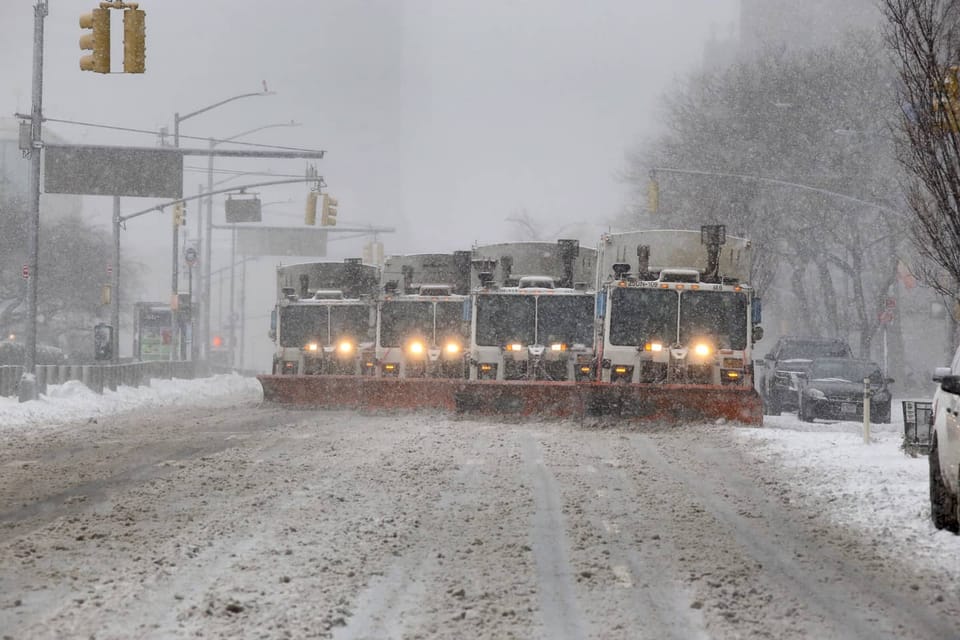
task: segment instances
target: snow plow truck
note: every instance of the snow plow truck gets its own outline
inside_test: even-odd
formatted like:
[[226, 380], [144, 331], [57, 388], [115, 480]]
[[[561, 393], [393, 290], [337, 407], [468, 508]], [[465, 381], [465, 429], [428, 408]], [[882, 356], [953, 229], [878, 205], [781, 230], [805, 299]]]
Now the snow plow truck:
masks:
[[469, 338], [470, 251], [460, 251], [449, 254], [424, 254], [389, 256], [384, 264], [377, 310], [376, 352], [374, 362], [374, 374], [381, 377], [406, 378], [466, 378], [466, 349]]
[[421, 409], [493, 417], [584, 419], [673, 423], [726, 420], [750, 424], [762, 423], [762, 405], [752, 385], [752, 343], [760, 337], [759, 305], [745, 279], [750, 263], [750, 241], [725, 236], [721, 227], [708, 231], [644, 231], [604, 235], [598, 249], [580, 247], [577, 241], [507, 243], [474, 247], [470, 252], [395, 257], [384, 264], [371, 319], [374, 347], [348, 376], [329, 367], [314, 368], [259, 376], [267, 402], [368, 411]]
[[272, 371], [274, 375], [291, 376], [336, 374], [354, 376], [365, 372], [363, 356], [373, 351], [376, 312], [375, 297], [380, 277], [377, 267], [362, 264], [358, 259], [348, 259], [341, 263], [333, 262], [304, 263], [277, 267], [277, 303], [271, 315], [270, 336], [275, 345]]

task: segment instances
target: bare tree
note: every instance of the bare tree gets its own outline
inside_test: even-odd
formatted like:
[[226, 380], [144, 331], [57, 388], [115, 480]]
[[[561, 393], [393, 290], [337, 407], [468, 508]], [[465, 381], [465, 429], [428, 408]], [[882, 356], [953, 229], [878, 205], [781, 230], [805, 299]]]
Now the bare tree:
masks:
[[858, 334], [861, 354], [868, 354], [880, 325], [878, 315], [894, 281], [898, 255], [909, 249], [909, 242], [900, 243], [905, 216], [890, 123], [896, 119], [895, 70], [885, 63], [883, 42], [872, 32], [851, 32], [831, 47], [799, 52], [770, 50], [754, 59], [744, 59], [727, 69], [696, 74], [665, 99], [663, 119], [667, 132], [636, 149], [629, 159], [625, 177], [636, 189], [639, 212], [646, 200], [644, 193], [650, 169], [666, 167], [688, 171], [659, 172], [661, 213], [625, 220], [621, 224], [690, 227], [713, 222], [726, 223], [730, 234], [749, 236], [755, 243], [753, 284], [798, 331], [832, 335]]
[[916, 270], [924, 281], [942, 293], [955, 295], [960, 276], [960, 133], [957, 128], [960, 100], [954, 67], [960, 63], [960, 2], [956, 0], [882, 0], [881, 7], [887, 19], [886, 38], [898, 61], [902, 112], [900, 120], [899, 158], [910, 176], [906, 186], [907, 202], [915, 217], [912, 229], [918, 252], [927, 261]]

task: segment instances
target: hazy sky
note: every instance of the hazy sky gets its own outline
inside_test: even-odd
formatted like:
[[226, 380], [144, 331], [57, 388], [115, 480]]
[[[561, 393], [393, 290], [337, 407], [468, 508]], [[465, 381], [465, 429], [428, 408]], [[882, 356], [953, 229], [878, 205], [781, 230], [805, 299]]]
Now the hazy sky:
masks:
[[[340, 225], [367, 223], [398, 227], [399, 233], [382, 237], [388, 254], [448, 250], [515, 238], [507, 217], [523, 209], [553, 230], [575, 222], [595, 223], [597, 236], [623, 205], [625, 189], [616, 178], [628, 146], [656, 129], [655, 104], [670, 82], [703, 62], [703, 46], [712, 31], [726, 36], [737, 19], [737, 0], [550, 0], [465, 2], [456, 0], [294, 0], [277, 4], [236, 0], [144, 0], [139, 6], [147, 11], [147, 73], [102, 75], [78, 70], [78, 17], [97, 3], [50, 0], [46, 25], [44, 110], [47, 117], [154, 130], [173, 127], [173, 113], [185, 114], [231, 96], [260, 90], [263, 80], [276, 95], [239, 100], [181, 123], [182, 136], [227, 137], [261, 125], [297, 121], [300, 127], [267, 129], [244, 140], [328, 150], [318, 167], [340, 204]], [[0, 22], [6, 27], [0, 50], [4, 66], [0, 115], [30, 110], [33, 0], [0, 1]], [[169, 284], [169, 217], [153, 215], [131, 222], [124, 236], [124, 250], [134, 252], [159, 271], [142, 295], [164, 300]], [[158, 137], [52, 123], [46, 128], [75, 143], [156, 146]], [[306, 187], [264, 189], [263, 202], [294, 201], [264, 209], [276, 224], [300, 223]], [[305, 161], [217, 161], [217, 167], [302, 174]], [[249, 297], [259, 314], [272, 300], [272, 259], [262, 259], [251, 269], [267, 278], [250, 278], [269, 291]], [[206, 180], [204, 158], [188, 159], [184, 185], [190, 195]], [[110, 199], [89, 197], [84, 208], [88, 218], [109, 225]], [[362, 240], [331, 242], [331, 259], [359, 255]], [[125, 197], [124, 211], [140, 210], [153, 202]], [[115, 23], [114, 69], [120, 69], [119, 23]], [[205, 147], [205, 142], [184, 139], [180, 146]], [[265, 329], [248, 337], [265, 343]]]

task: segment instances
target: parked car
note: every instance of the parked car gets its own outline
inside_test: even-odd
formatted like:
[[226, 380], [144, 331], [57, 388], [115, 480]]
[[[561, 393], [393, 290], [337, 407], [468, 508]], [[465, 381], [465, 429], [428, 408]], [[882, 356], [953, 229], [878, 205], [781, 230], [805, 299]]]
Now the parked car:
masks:
[[870, 420], [879, 423], [889, 423], [891, 418], [891, 395], [888, 385], [894, 382], [892, 378], [885, 377], [877, 364], [871, 361], [849, 358], [818, 358], [811, 361], [805, 372], [800, 374], [799, 405], [798, 414], [801, 420], [811, 422], [818, 418], [835, 419], [862, 420], [864, 409], [864, 379], [870, 379]]
[[932, 440], [929, 455], [929, 489], [932, 519], [936, 528], [949, 530], [954, 533], [960, 533], [960, 462], [960, 349], [958, 349], [950, 367], [938, 367], [934, 372], [933, 380], [940, 383], [934, 393], [932, 414], [933, 418]]
[[847, 341], [839, 338], [800, 336], [783, 336], [777, 342], [771, 351], [766, 354], [758, 370], [758, 388], [763, 401], [765, 415], [779, 415], [783, 409], [794, 409], [798, 408], [799, 388], [799, 375], [805, 372], [814, 358], [825, 357], [853, 357], [852, 351]]

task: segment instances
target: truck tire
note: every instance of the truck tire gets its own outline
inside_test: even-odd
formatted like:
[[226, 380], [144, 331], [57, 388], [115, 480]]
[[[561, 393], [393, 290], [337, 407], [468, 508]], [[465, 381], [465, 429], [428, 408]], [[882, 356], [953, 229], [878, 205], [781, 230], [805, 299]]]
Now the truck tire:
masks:
[[808, 407], [808, 403], [803, 400], [802, 395], [799, 401], [798, 412], [798, 416], [802, 422], [814, 422], [815, 418], [812, 411]]
[[937, 440], [935, 435], [929, 454], [929, 484], [931, 508], [931, 515], [934, 526], [938, 529], [945, 529], [955, 534], [960, 533], [960, 518], [958, 518], [958, 504], [957, 497], [951, 493], [944, 482], [940, 469]]

